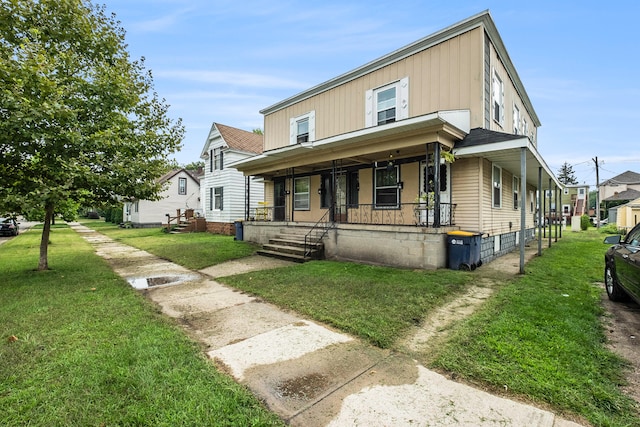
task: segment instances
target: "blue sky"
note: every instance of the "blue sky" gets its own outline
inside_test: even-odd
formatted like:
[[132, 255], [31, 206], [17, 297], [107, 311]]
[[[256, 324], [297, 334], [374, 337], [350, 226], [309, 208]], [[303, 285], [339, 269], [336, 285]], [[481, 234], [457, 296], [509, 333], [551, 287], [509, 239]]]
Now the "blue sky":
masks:
[[600, 182], [629, 170], [640, 173], [640, 82], [640, 38], [636, 29], [640, 5], [637, 0], [583, 1], [541, 0], [534, 2], [457, 0], [453, 1], [366, 1], [328, 0], [320, 2], [297, 1], [213, 0], [103, 0], [109, 12], [114, 12], [127, 33], [126, 41], [133, 59], [146, 57], [146, 65], [153, 73], [156, 91], [171, 105], [169, 113], [172, 118], [181, 117], [186, 128], [182, 151], [175, 156], [181, 165], [198, 160], [213, 121], [247, 130], [263, 127], [261, 109], [357, 67], [430, 34], [485, 10], [489, 9], [514, 64], [542, 123], [538, 136], [538, 149], [555, 174], [565, 161], [572, 165], [579, 182], [596, 186], [595, 156], [600, 162]]

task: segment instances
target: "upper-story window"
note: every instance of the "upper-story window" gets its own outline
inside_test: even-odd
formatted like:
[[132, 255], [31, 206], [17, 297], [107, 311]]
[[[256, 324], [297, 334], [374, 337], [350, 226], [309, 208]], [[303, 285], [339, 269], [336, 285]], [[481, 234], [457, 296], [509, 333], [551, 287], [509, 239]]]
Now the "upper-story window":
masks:
[[408, 76], [399, 80], [377, 88], [368, 90], [365, 95], [365, 103], [366, 107], [365, 116], [365, 123], [366, 127], [381, 125], [408, 118], [408, 111], [409, 83]]
[[223, 156], [222, 147], [218, 147], [210, 150], [209, 155], [209, 163], [210, 161], [209, 168], [210, 172], [213, 172], [215, 170], [223, 170]]
[[513, 133], [517, 135], [520, 134], [520, 124], [521, 120], [520, 115], [520, 111], [518, 107], [514, 103], [513, 112]]
[[504, 122], [504, 85], [502, 80], [496, 71], [494, 70], [492, 82], [492, 94], [493, 118], [497, 123], [503, 126]]
[[290, 144], [292, 145], [307, 142], [315, 141], [315, 111], [311, 111], [303, 115], [296, 117], [290, 119]]
[[519, 194], [520, 196], [520, 190], [521, 182], [519, 177], [514, 176], [513, 179], [513, 204], [514, 209], [518, 209], [519, 207], [520, 199]]
[[178, 180], [178, 194], [181, 195], [186, 195], [187, 193], [187, 179], [183, 177], [180, 177]]

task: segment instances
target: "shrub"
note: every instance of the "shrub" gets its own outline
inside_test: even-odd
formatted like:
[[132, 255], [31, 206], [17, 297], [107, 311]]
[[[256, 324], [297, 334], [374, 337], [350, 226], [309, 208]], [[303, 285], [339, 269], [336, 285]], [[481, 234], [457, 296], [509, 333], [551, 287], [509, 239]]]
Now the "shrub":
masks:
[[580, 227], [582, 231], [583, 231], [587, 230], [590, 225], [590, 220], [589, 216], [585, 214], [586, 215], [582, 215], [580, 219]]
[[605, 234], [616, 234], [625, 235], [627, 232], [623, 229], [618, 229], [616, 224], [615, 223], [611, 223], [600, 227], [599, 232]]

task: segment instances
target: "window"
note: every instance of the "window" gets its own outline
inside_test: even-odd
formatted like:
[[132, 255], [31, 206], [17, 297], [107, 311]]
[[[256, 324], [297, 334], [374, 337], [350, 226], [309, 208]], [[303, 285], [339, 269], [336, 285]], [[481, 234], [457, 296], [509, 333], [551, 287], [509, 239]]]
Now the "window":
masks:
[[399, 180], [398, 173], [399, 171], [397, 166], [391, 166], [393, 167], [379, 168], [375, 169], [375, 186], [374, 190], [375, 202], [375, 207], [397, 207], [399, 200], [399, 191], [398, 184]]
[[502, 168], [496, 165], [493, 165], [492, 172], [492, 204], [494, 208], [501, 208], [502, 204], [501, 202], [502, 196]]
[[385, 124], [408, 118], [409, 79], [406, 77], [395, 82], [373, 89], [367, 90], [365, 97], [365, 103], [366, 107], [365, 116], [365, 125], [368, 127]]
[[522, 121], [523, 135], [525, 136], [529, 136], [529, 129], [527, 120], [523, 118]]
[[217, 187], [215, 188], [214, 189], [214, 204], [213, 209], [222, 211], [223, 209], [223, 187]]
[[134, 205], [134, 212], [137, 212], [135, 213], [139, 212], [139, 201], [136, 201]]
[[569, 193], [569, 188], [565, 187], [563, 190], [563, 194], [566, 195], [570, 194]]
[[187, 193], [187, 179], [182, 177], [181, 176], [178, 180], [178, 194], [181, 195], [186, 195]]
[[496, 122], [502, 126], [504, 122], [504, 85], [502, 81], [496, 71], [494, 70], [492, 85], [493, 114], [493, 118]]
[[514, 176], [513, 179], [513, 197], [514, 209], [519, 209], [519, 203], [520, 201], [519, 194], [521, 182], [520, 178]]
[[309, 177], [305, 177], [301, 178], [294, 178], [294, 210], [309, 210], [310, 206], [310, 195], [309, 191], [310, 185], [310, 181]]
[[519, 125], [520, 127], [520, 111], [518, 107], [514, 104], [513, 113], [513, 133], [517, 136], [520, 132]]
[[223, 154], [222, 149], [223, 148], [219, 147], [213, 150], [213, 155], [214, 161], [213, 166], [214, 170], [222, 170], [223, 168]]
[[209, 201], [208, 199], [209, 210], [212, 211], [214, 207], [214, 190], [213, 188], [209, 188]]
[[315, 111], [312, 111], [303, 115], [296, 117], [290, 119], [290, 145], [293, 145], [307, 142], [311, 142], [315, 140]]

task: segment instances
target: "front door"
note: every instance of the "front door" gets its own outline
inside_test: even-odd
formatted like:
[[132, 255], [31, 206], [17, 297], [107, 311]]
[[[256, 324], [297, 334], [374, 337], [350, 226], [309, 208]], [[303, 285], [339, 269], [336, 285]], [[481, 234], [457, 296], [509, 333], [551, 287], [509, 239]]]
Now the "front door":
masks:
[[274, 198], [273, 217], [273, 221], [285, 221], [285, 207], [286, 203], [285, 182], [285, 178], [274, 180]]

